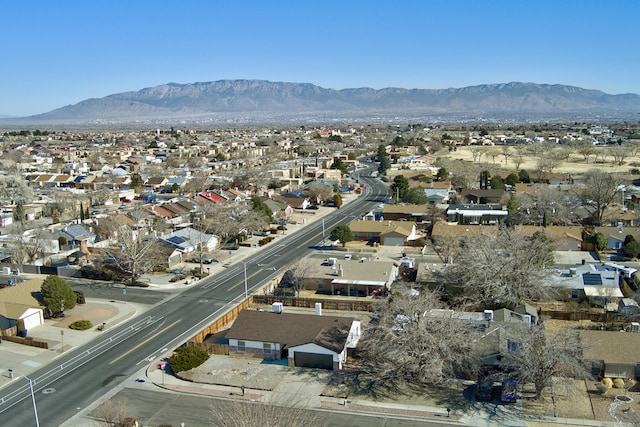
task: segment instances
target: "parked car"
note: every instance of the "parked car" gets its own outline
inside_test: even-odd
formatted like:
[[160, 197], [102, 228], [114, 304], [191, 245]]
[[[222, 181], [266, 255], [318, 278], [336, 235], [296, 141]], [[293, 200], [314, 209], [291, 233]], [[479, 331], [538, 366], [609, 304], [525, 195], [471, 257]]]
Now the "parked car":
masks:
[[[214, 262], [213, 258], [207, 256], [203, 256], [202, 259], [202, 263], [205, 264], [211, 264]], [[196, 257], [189, 258], [188, 262], [195, 263], [200, 263], [200, 257]]]
[[492, 401], [493, 386], [491, 382], [486, 380], [482, 380], [478, 382], [476, 392], [476, 401]]
[[508, 403], [517, 402], [517, 382], [511, 378], [507, 378], [502, 381], [501, 390], [501, 394], [500, 398], [502, 402]]

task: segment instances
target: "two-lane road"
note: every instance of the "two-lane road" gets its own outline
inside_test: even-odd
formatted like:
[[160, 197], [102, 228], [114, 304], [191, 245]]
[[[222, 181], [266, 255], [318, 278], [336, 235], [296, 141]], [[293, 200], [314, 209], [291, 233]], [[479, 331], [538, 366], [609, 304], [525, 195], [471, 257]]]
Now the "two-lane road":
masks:
[[[386, 185], [375, 179], [359, 178], [367, 185], [362, 196], [294, 234], [281, 237], [241, 263], [233, 265], [222, 273], [202, 280], [199, 284], [182, 292], [147, 311], [142, 318], [137, 318], [104, 333], [98, 339], [59, 358], [53, 363], [29, 375], [33, 383], [41, 426], [57, 426], [76, 414], [161, 354], [179, 345], [243, 299], [245, 295], [244, 281], [245, 263], [249, 293], [259, 288], [264, 281], [276, 276], [280, 270], [293, 260], [306, 255], [322, 240], [324, 231], [326, 236], [337, 224], [346, 223], [370, 210], [384, 199], [387, 193]], [[21, 377], [0, 392], [0, 424], [4, 427], [35, 425], [28, 381]]]

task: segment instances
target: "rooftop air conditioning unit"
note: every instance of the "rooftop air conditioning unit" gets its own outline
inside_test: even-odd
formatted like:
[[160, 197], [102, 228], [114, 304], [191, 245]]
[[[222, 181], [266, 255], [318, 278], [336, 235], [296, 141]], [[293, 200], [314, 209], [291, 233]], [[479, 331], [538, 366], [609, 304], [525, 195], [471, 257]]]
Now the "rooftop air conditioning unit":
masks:
[[484, 320], [489, 321], [493, 321], [493, 314], [494, 316], [493, 310], [484, 310]]
[[632, 322], [631, 325], [631, 332], [639, 333], [640, 331], [640, 323], [638, 322]]

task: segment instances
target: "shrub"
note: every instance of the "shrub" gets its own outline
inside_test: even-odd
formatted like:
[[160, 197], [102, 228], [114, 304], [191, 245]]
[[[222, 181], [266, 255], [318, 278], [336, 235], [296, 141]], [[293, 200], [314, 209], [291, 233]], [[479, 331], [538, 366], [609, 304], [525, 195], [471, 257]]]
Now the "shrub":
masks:
[[619, 389], [623, 389], [625, 388], [625, 384], [624, 379], [620, 378], [615, 378], [613, 381], [613, 387]]
[[204, 348], [197, 346], [186, 346], [176, 349], [174, 354], [170, 357], [169, 362], [172, 371], [176, 373], [186, 371], [192, 369], [201, 365], [208, 360], [209, 356], [208, 352]]
[[602, 382], [598, 383], [595, 386], [598, 392], [602, 395], [603, 395], [608, 391], [609, 387], [605, 384]]
[[88, 320], [80, 320], [73, 322], [69, 327], [70, 329], [79, 330], [87, 330], [92, 328], [93, 324]]
[[75, 295], [76, 293], [77, 300], [76, 298], [76, 303], [81, 305], [86, 303], [84, 292], [80, 291], [74, 291]]
[[611, 388], [613, 385], [613, 380], [610, 378], [604, 378], [601, 383], [607, 386], [607, 388]]

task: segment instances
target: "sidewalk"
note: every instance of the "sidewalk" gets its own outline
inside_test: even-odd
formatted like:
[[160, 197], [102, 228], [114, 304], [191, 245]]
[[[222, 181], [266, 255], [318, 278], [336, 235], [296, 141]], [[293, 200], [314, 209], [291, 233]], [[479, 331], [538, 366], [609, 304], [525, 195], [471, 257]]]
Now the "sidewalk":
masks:
[[[12, 381], [9, 376], [8, 369], [14, 369], [14, 382], [17, 378], [27, 376], [54, 361], [63, 354], [88, 343], [99, 337], [101, 332], [97, 331], [96, 327], [104, 322], [107, 328], [113, 327], [142, 313], [147, 310], [147, 306], [128, 302], [113, 302], [102, 300], [87, 299], [86, 304], [76, 306], [66, 317], [59, 319], [46, 319], [44, 324], [29, 331], [29, 336], [35, 339], [49, 343], [49, 349], [44, 349], [16, 343], [3, 340], [0, 346], [0, 388]], [[71, 330], [68, 326], [75, 320], [91, 320], [94, 327], [85, 331]]]
[[[398, 403], [364, 399], [346, 399], [321, 395], [325, 386], [323, 374], [329, 375], [330, 371], [320, 372], [309, 370], [309, 376], [299, 369], [294, 371], [286, 366], [261, 363], [260, 359], [237, 358], [225, 356], [210, 356], [214, 358], [224, 358], [223, 366], [227, 375], [206, 375], [220, 384], [198, 383], [194, 377], [191, 381], [182, 380], [161, 369], [161, 364], [166, 361], [170, 353], [151, 363], [146, 370], [146, 379], [155, 386], [173, 392], [232, 399], [248, 400], [283, 406], [301, 404], [310, 409], [350, 413], [387, 415], [401, 418], [460, 425], [489, 427], [506, 425], [540, 427], [560, 425], [573, 426], [618, 426], [618, 423], [589, 420], [522, 415], [516, 408], [496, 406], [490, 414], [483, 406], [474, 406], [471, 410], [463, 412], [452, 410], [449, 414], [446, 407], [435, 407], [418, 404]], [[265, 390], [261, 378], [263, 376], [277, 377]], [[262, 376], [255, 375], [256, 365], [268, 371]], [[232, 369], [228, 365], [234, 363], [238, 366]], [[245, 371], [252, 372], [247, 376]], [[214, 359], [213, 366], [218, 363]]]

